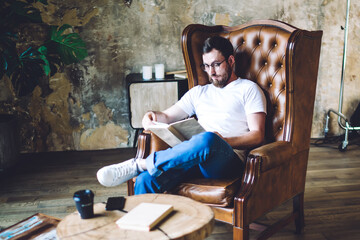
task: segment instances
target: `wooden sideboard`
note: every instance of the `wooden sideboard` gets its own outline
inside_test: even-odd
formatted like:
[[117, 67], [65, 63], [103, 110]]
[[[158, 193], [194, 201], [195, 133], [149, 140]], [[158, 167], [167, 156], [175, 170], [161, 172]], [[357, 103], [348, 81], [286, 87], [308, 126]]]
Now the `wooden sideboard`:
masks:
[[174, 77], [174, 75], [166, 75], [164, 79], [157, 79], [153, 78], [149, 80], [144, 80], [141, 73], [133, 73], [126, 76], [126, 81], [129, 105], [129, 112], [130, 124], [132, 128], [136, 129], [136, 134], [134, 140], [134, 146], [136, 142], [138, 133], [142, 130], [142, 126], [141, 122], [145, 113], [150, 110], [159, 111], [164, 110], [178, 101], [185, 93], [188, 89], [188, 84], [187, 79]]

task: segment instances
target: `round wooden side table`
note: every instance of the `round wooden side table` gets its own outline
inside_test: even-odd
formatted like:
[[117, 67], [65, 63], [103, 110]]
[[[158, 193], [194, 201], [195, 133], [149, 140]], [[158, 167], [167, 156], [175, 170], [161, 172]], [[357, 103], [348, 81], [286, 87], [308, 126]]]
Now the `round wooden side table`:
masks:
[[165, 239], [185, 239], [183, 240], [204, 239], [210, 235], [214, 227], [214, 214], [210, 207], [186, 197], [167, 194], [145, 194], [126, 197], [124, 210], [128, 212], [142, 202], [166, 204], [170, 204], [174, 206], [174, 211], [154, 229], [149, 232], [145, 231], [125, 230], [118, 227], [115, 222], [127, 213], [119, 211], [105, 211], [105, 203], [98, 203], [94, 205], [94, 217], [90, 219], [81, 219], [79, 213], [75, 212], [65, 217], [57, 226], [57, 235], [59, 239], [74, 239], [78, 240], [85, 239], [131, 239], [135, 240], [154, 239], [158, 240]]

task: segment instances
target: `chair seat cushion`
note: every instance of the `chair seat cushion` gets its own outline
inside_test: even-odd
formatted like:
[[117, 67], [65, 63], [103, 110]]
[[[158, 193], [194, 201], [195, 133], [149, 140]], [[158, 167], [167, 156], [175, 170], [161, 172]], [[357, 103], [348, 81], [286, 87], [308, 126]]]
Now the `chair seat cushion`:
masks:
[[193, 179], [186, 182], [182, 183], [173, 190], [172, 193], [188, 197], [197, 201], [213, 206], [225, 207], [230, 206], [233, 204], [234, 195], [239, 188], [241, 184], [241, 178], [231, 179], [208, 179], [203, 178], [199, 179]]

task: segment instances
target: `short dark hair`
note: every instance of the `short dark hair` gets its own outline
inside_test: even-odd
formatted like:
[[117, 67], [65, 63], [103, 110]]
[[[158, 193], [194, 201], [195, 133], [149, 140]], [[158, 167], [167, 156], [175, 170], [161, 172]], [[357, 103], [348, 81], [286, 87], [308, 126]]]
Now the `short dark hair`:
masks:
[[210, 37], [205, 40], [203, 48], [203, 54], [211, 52], [214, 49], [220, 51], [225, 58], [226, 59], [228, 59], [230, 55], [233, 55], [234, 51], [233, 47], [231, 43], [228, 39], [218, 36], [212, 36], [214, 37]]

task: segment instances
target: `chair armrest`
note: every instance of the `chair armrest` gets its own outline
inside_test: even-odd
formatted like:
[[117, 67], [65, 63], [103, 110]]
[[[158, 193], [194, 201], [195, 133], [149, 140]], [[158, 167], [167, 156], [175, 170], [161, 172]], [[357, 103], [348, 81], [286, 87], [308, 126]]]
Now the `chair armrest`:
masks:
[[279, 142], [275, 142], [261, 146], [250, 151], [248, 158], [259, 158], [262, 160], [261, 165], [260, 172], [264, 172], [271, 169], [276, 167], [290, 160], [294, 154], [295, 149], [292, 146], [290, 142], [282, 141], [277, 141]]
[[138, 145], [137, 149], [136, 158], [145, 158], [150, 154], [157, 151], [164, 150], [170, 147], [169, 145], [168, 145], [162, 140], [150, 131], [149, 130], [145, 130], [139, 135], [138, 140]]

